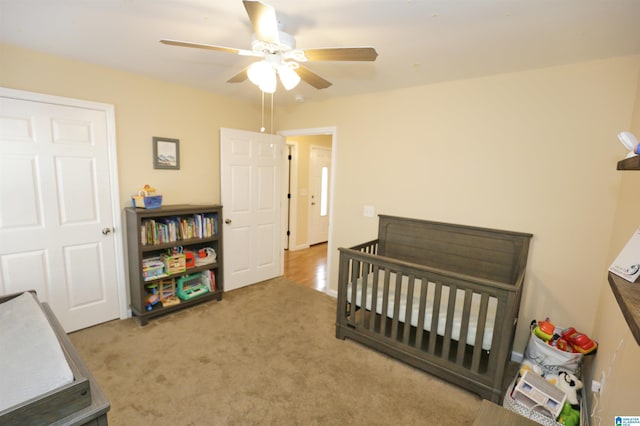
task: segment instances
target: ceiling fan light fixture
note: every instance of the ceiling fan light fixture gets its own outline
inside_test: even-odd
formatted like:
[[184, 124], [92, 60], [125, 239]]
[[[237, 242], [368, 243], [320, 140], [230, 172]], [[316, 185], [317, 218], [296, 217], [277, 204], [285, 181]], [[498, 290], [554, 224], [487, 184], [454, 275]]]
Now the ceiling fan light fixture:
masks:
[[266, 77], [272, 70], [272, 66], [264, 61], [258, 61], [251, 64], [247, 70], [247, 75], [250, 81], [254, 84], [258, 86], [261, 84]]
[[291, 63], [284, 63], [278, 67], [278, 72], [281, 82], [286, 90], [288, 91], [296, 87], [299, 83], [301, 79], [299, 75], [295, 71], [292, 66], [288, 65]]

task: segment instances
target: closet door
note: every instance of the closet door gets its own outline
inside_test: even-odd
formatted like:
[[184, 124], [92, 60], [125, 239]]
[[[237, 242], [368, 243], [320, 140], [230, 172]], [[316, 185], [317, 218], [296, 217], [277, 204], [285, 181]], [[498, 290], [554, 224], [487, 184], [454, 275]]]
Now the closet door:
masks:
[[40, 300], [48, 302], [67, 333], [120, 317], [118, 268], [110, 171], [107, 115], [101, 110], [0, 96], [0, 293], [6, 294], [35, 289]]

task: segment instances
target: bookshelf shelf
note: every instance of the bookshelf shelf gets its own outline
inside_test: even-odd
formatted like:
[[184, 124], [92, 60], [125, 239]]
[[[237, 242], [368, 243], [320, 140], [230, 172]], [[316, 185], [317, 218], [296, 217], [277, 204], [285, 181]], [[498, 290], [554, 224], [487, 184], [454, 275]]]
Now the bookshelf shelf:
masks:
[[638, 345], [640, 345], [640, 283], [631, 283], [610, 272], [608, 274], [608, 280], [614, 295], [624, 317]]
[[[158, 208], [146, 209], [131, 207], [125, 209], [126, 222], [131, 309], [142, 325], [146, 325], [151, 318], [211, 300], [221, 300], [223, 291], [222, 258], [222, 207], [218, 205], [169, 205]], [[216, 254], [215, 261], [200, 265], [182, 264], [182, 268], [174, 271], [169, 263], [161, 270], [157, 270], [158, 275], [144, 275], [149, 271], [142, 266], [148, 264], [150, 260], [173, 255], [190, 253], [197, 257], [199, 251], [212, 248]], [[192, 292], [184, 292], [179, 283], [190, 283]], [[172, 286], [164, 286], [165, 280], [173, 280]], [[158, 287], [168, 294], [157, 294]], [[176, 290], [180, 287], [182, 297], [179, 297]], [[186, 293], [193, 294], [192, 298], [186, 299]]]
[[631, 157], [617, 162], [617, 170], [640, 170], [640, 155], [636, 155], [638, 156]]

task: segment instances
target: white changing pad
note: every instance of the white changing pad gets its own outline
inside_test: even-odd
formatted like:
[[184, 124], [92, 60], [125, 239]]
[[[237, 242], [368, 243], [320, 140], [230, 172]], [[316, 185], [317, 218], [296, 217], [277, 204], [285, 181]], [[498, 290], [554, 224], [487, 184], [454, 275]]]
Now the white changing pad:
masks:
[[[482, 349], [490, 351], [497, 308], [497, 298], [489, 297], [486, 320], [484, 326], [484, 334], [482, 344]], [[478, 327], [478, 320], [480, 309], [481, 295], [473, 292], [466, 342], [470, 345], [475, 345], [476, 334]], [[455, 306], [452, 328], [452, 339], [459, 341], [464, 305], [465, 290], [458, 289], [456, 293]], [[438, 335], [444, 336], [448, 309], [449, 287], [443, 284], [442, 288], [437, 330]], [[432, 320], [435, 289], [435, 283], [428, 282], [427, 299], [424, 322], [424, 330], [430, 331]], [[420, 295], [420, 281], [416, 279], [412, 304], [411, 325], [417, 326], [419, 313]], [[408, 277], [403, 274], [399, 311], [399, 321], [404, 322], [405, 318], [408, 283]], [[392, 318], [394, 311], [396, 274], [390, 272], [387, 316]], [[381, 271], [378, 280], [378, 285], [376, 309], [378, 315], [382, 313], [384, 275]], [[365, 305], [367, 310], [371, 310], [373, 288], [373, 273], [369, 275]], [[356, 305], [362, 308], [362, 281], [358, 280], [357, 286]], [[347, 300], [351, 303], [352, 289], [349, 283], [347, 291]]]
[[26, 292], [19, 296], [0, 304], [0, 412], [20, 403], [36, 397], [70, 383], [74, 380], [72, 372], [66, 360], [57, 338], [38, 302], [31, 293]]

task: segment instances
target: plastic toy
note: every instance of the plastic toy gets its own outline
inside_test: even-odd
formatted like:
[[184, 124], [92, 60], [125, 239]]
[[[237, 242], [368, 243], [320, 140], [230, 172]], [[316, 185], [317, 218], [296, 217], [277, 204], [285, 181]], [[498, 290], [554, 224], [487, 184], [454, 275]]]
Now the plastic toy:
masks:
[[570, 327], [562, 332], [562, 337], [578, 352], [585, 354], [589, 354], [597, 349], [597, 344], [585, 334], [579, 332], [572, 327]]
[[545, 320], [543, 321], [539, 321], [533, 331], [536, 336], [545, 341], [551, 340], [554, 334], [555, 330], [555, 326], [550, 322]]
[[564, 406], [557, 419], [558, 423], [567, 426], [578, 426], [580, 423], [580, 411], [572, 407], [570, 403], [565, 402]]
[[567, 340], [563, 338], [556, 334], [555, 333], [551, 340], [548, 341], [548, 344], [562, 351], [572, 353], [576, 352], [573, 348], [567, 341]]
[[147, 287], [152, 293], [146, 297], [145, 302], [145, 307], [147, 311], [149, 311], [153, 310], [154, 306], [160, 303], [161, 302], [160, 297], [157, 290], [157, 285], [155, 284], [151, 284], [153, 285], [148, 285]]
[[627, 131], [624, 131], [620, 133], [619, 132], [618, 137], [621, 142], [629, 152], [626, 158], [629, 158], [640, 154], [640, 144], [636, 138], [632, 133]]

